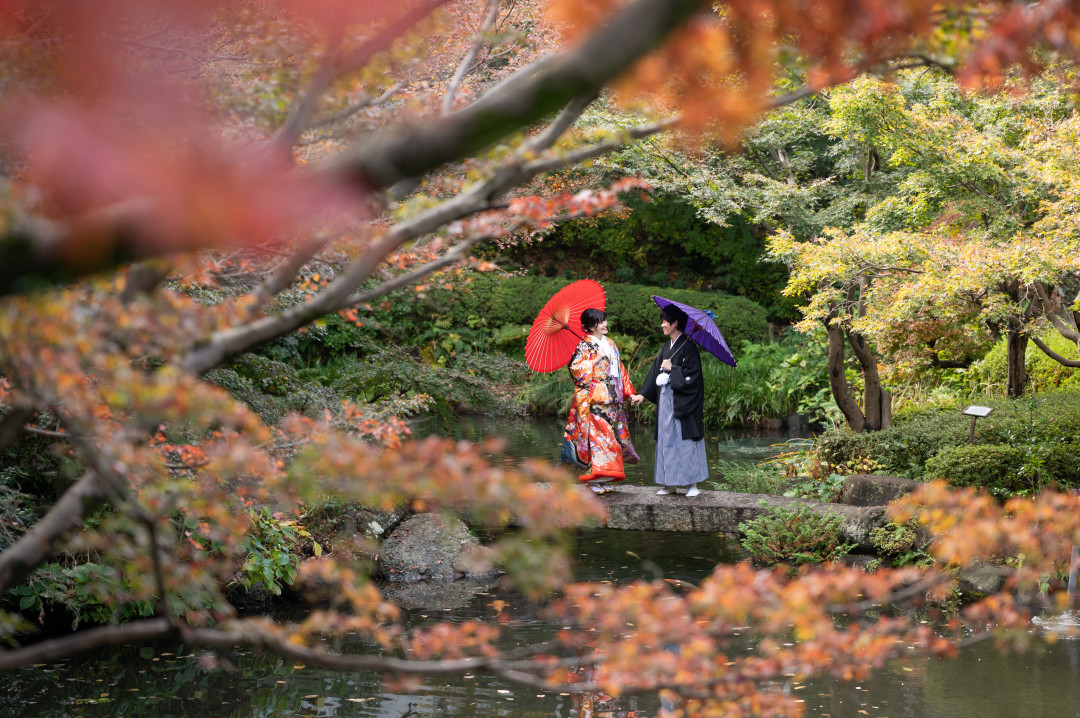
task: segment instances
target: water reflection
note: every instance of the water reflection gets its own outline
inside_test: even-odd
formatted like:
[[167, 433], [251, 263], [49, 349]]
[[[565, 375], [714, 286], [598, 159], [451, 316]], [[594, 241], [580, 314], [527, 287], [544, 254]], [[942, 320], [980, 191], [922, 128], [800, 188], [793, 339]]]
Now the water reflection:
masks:
[[[0, 716], [38, 716], [45, 718], [136, 716], [147, 718], [275, 718], [282, 716], [361, 718], [435, 718], [445, 716], [527, 718], [652, 718], [662, 708], [656, 694], [616, 699], [603, 694], [553, 695], [513, 686], [482, 673], [425, 679], [415, 691], [389, 691], [374, 674], [343, 675], [245, 651], [221, 653], [219, 668], [205, 668], [203, 656], [179, 645], [158, 645], [96, 652], [58, 664], [0, 674]], [[806, 702], [806, 715], [818, 718], [861, 718], [868, 715], [895, 718], [1041, 718], [1045, 716], [1080, 716], [1080, 640], [1062, 640], [1022, 655], [1004, 656], [985, 643], [964, 650], [957, 660], [922, 659], [891, 662], [868, 681], [857, 684], [818, 680], [793, 686], [797, 696]], [[716, 563], [740, 559], [739, 545], [719, 535], [618, 531], [594, 529], [576, 532], [572, 549], [577, 580], [618, 582], [647, 577], [694, 583], [708, 575]], [[506, 649], [547, 640], [557, 628], [542, 621], [536, 610], [499, 584], [477, 588], [468, 598], [448, 600], [415, 599], [404, 608], [406, 619], [414, 627], [442, 620], [491, 619], [497, 611], [508, 610], [514, 619], [500, 646]], [[516, 421], [475, 419], [457, 422], [449, 434], [469, 441], [496, 434], [508, 439], [509, 462], [524, 456], [555, 457], [561, 436], [561, 423], [550, 419]], [[775, 444], [787, 438], [779, 434], [736, 435], [710, 434], [709, 459], [758, 460], [778, 449]], [[637, 427], [633, 436], [644, 461], [631, 469], [630, 482], [651, 485], [652, 443], [650, 427]], [[351, 652], [370, 651], [371, 647], [357, 640], [343, 648]], [[417, 426], [417, 434], [431, 433], [433, 427]], [[583, 668], [579, 680], [592, 680]]]

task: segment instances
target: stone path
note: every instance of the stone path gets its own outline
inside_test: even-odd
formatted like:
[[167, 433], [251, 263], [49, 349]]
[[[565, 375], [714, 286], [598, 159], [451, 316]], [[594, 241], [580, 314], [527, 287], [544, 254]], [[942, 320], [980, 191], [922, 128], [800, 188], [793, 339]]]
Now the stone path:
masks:
[[[704, 490], [696, 497], [676, 495], [658, 496], [656, 487], [615, 484], [615, 491], [597, 497], [608, 510], [607, 528], [631, 530], [719, 532], [737, 534], [739, 524], [766, 513], [766, 505], [791, 508], [798, 504], [805, 504], [822, 513], [838, 513], [843, 517], [842, 532], [845, 541], [858, 544], [863, 549], [870, 549], [869, 535], [871, 530], [888, 522], [883, 506], [866, 507], [817, 502], [764, 495]], [[590, 490], [583, 486], [582, 491]]]

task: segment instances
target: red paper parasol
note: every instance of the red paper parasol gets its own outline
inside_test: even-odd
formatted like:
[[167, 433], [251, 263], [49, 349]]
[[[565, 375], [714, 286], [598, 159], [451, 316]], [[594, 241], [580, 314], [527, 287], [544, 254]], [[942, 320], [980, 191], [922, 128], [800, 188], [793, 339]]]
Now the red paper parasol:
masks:
[[588, 308], [604, 310], [606, 302], [602, 286], [594, 280], [579, 280], [558, 291], [541, 309], [530, 330], [526, 345], [526, 361], [530, 368], [541, 373], [552, 372], [566, 365], [570, 360], [578, 343], [583, 340], [585, 333], [581, 324], [581, 313]]

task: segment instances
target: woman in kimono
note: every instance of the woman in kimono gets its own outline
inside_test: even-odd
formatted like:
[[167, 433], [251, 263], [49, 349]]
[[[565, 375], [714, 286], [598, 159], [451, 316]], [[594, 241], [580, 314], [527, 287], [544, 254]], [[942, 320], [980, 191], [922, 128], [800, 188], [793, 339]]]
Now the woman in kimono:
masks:
[[685, 312], [672, 304], [661, 308], [661, 330], [668, 340], [656, 358], [642, 385], [641, 393], [630, 398], [635, 406], [645, 398], [658, 405], [656, 458], [654, 481], [661, 486], [658, 495], [679, 493], [678, 489], [686, 487], [686, 496], [698, 496], [697, 483], [706, 479], [709, 473], [705, 449], [703, 414], [704, 392], [700, 354], [697, 346], [684, 332], [688, 318]]
[[580, 322], [587, 335], [578, 345], [568, 367], [574, 383], [573, 403], [566, 425], [564, 438], [571, 446], [578, 463], [588, 467], [589, 472], [579, 477], [582, 482], [587, 482], [596, 494], [611, 491], [607, 483], [625, 479], [624, 462], [634, 464], [640, 461], [630, 440], [624, 403], [636, 392], [621, 361], [619, 351], [614, 342], [607, 338], [608, 324], [603, 311], [591, 308], [583, 311]]

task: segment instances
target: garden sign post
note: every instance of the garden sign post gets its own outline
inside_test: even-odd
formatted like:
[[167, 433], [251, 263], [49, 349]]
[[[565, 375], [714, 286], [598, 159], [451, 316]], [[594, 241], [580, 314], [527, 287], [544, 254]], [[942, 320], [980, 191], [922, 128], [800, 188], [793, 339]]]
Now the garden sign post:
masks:
[[971, 405], [964, 409], [962, 413], [972, 417], [969, 438], [969, 444], [974, 444], [975, 428], [977, 418], [988, 416], [994, 409], [990, 407], [978, 406]]

